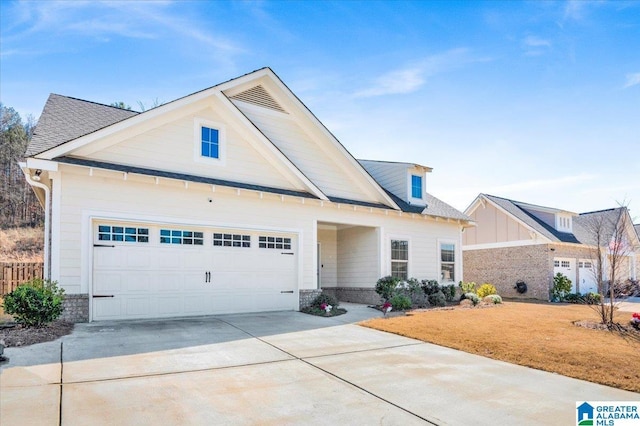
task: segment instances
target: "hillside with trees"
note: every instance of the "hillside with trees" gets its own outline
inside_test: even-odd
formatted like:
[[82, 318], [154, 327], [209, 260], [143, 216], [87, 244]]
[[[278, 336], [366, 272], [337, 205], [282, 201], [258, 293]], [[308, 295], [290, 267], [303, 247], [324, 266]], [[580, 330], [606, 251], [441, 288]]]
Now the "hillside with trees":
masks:
[[44, 241], [43, 222], [44, 212], [33, 191], [26, 181], [17, 162], [23, 161], [26, 148], [34, 129], [34, 120], [29, 116], [25, 123], [14, 109], [0, 104], [0, 261], [21, 261], [25, 262], [42, 261], [42, 253]]
[[34, 120], [30, 116], [24, 123], [18, 112], [11, 108], [0, 104], [0, 228], [11, 228], [28, 226], [32, 227], [41, 226], [43, 222], [43, 210], [19, 167], [18, 162], [23, 161], [26, 148], [34, 129]]

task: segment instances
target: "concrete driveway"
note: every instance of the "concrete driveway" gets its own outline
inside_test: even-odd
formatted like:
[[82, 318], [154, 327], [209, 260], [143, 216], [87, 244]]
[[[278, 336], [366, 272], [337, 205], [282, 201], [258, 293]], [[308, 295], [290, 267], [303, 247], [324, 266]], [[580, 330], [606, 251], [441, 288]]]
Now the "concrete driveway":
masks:
[[637, 394], [497, 361], [358, 326], [355, 322], [380, 314], [362, 305], [344, 304], [350, 313], [337, 318], [320, 318], [294, 312], [233, 315], [160, 321], [145, 321], [78, 324], [73, 334], [56, 341], [23, 348], [10, 348], [5, 351], [11, 361], [0, 372], [0, 421], [2, 425], [193, 424], [385, 424], [491, 425], [522, 424], [575, 424], [575, 401], [602, 400], [639, 400]]

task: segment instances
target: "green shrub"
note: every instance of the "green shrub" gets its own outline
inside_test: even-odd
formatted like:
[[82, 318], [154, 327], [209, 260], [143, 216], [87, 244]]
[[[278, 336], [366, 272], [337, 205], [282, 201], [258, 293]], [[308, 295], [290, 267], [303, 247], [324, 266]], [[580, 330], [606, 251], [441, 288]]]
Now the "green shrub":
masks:
[[421, 287], [423, 291], [426, 296], [429, 296], [436, 293], [440, 290], [440, 286], [437, 280], [422, 280], [421, 285]]
[[376, 284], [375, 289], [376, 293], [380, 295], [383, 301], [389, 301], [394, 294], [397, 287], [401, 280], [398, 278], [390, 276], [386, 276], [379, 279]]
[[410, 278], [408, 281], [400, 282], [395, 291], [394, 294], [402, 294], [406, 296], [411, 300], [412, 306], [426, 306], [426, 297], [421, 288], [421, 283], [415, 278]]
[[496, 287], [489, 283], [483, 283], [478, 289], [476, 293], [480, 298], [484, 298], [486, 296], [490, 295], [497, 294], [497, 292]]
[[476, 283], [474, 282], [464, 282], [460, 281], [459, 286], [463, 295], [465, 295], [468, 293], [476, 293]]
[[394, 294], [390, 300], [390, 302], [394, 310], [399, 311], [410, 309], [412, 306], [411, 299], [403, 294]]
[[500, 304], [502, 303], [502, 297], [496, 294], [492, 294], [484, 297], [482, 300], [487, 303]]
[[428, 300], [431, 306], [433, 306], [444, 307], [446, 304], [446, 300], [445, 295], [442, 291], [438, 291], [438, 292], [431, 294], [428, 296]]
[[551, 300], [556, 302], [565, 300], [566, 295], [570, 293], [572, 288], [572, 281], [567, 277], [561, 273], [557, 273], [553, 279], [554, 283], [551, 292]]
[[583, 295], [583, 299], [585, 303], [590, 305], [599, 304], [601, 303], [601, 295], [597, 293], [592, 292], [588, 292], [590, 293]]
[[441, 286], [441, 290], [443, 293], [445, 297], [446, 302], [452, 302], [455, 300], [456, 292], [456, 286], [453, 284], [448, 284], [450, 285], [445, 285]]
[[471, 301], [474, 306], [478, 304], [480, 301], [480, 299], [477, 294], [473, 293], [474, 292], [464, 293], [464, 299], [467, 299]]
[[578, 303], [582, 303], [583, 300], [581, 295], [579, 294], [581, 293], [569, 293], [564, 296], [563, 300], [564, 302], [577, 304]]
[[319, 308], [324, 303], [328, 304], [326, 305], [330, 305], [334, 308], [337, 308], [339, 305], [339, 301], [335, 298], [328, 294], [322, 293], [319, 295], [312, 301], [311, 306]]
[[34, 326], [38, 327], [49, 323], [59, 318], [63, 310], [64, 290], [58, 287], [56, 282], [39, 279], [34, 279], [20, 285], [12, 292], [4, 296], [3, 308], [6, 313], [12, 315], [16, 322], [28, 327]]

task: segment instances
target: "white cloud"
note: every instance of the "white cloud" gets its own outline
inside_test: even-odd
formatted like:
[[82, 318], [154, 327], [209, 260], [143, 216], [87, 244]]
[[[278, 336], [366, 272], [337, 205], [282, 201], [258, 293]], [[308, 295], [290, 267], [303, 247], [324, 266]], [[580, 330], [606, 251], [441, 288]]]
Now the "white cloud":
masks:
[[523, 39], [523, 43], [525, 46], [532, 47], [551, 47], [551, 42], [549, 41], [536, 36], [529, 35]]
[[425, 84], [429, 77], [451, 70], [472, 62], [486, 61], [486, 58], [475, 58], [470, 55], [468, 49], [460, 48], [456, 48], [440, 54], [432, 55], [417, 63], [406, 67], [390, 71], [376, 78], [370, 86], [355, 93], [353, 97], [370, 97], [394, 94], [404, 94], [413, 92], [418, 90]]
[[241, 50], [235, 43], [215, 33], [194, 19], [188, 19], [174, 8], [174, 2], [166, 1], [125, 2], [119, 1], [89, 2], [85, 1], [49, 1], [45, 2], [20, 2], [12, 12], [15, 21], [2, 37], [4, 46], [17, 44], [25, 40], [26, 36], [37, 34], [51, 34], [90, 37], [105, 42], [114, 37], [141, 39], [156, 39], [170, 37], [183, 37], [215, 49], [220, 53], [236, 52]]
[[626, 81], [624, 87], [624, 88], [628, 88], [640, 84], [640, 72], [636, 73], [630, 73], [626, 75]]

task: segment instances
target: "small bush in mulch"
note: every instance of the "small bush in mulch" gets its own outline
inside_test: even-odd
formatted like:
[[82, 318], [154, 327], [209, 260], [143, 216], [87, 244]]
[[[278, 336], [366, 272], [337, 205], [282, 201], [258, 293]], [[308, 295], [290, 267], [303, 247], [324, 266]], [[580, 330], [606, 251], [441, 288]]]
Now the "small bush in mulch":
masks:
[[309, 314], [318, 316], [331, 317], [341, 315], [347, 312], [345, 309], [339, 308], [339, 301], [333, 297], [327, 294], [320, 294], [312, 301], [310, 306], [301, 309], [301, 312]]

